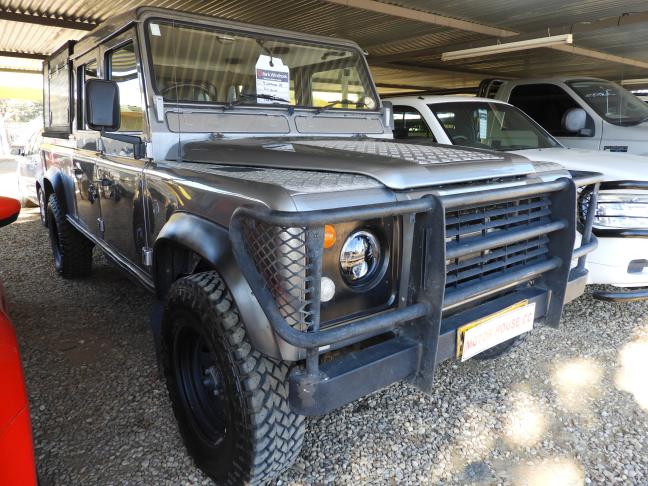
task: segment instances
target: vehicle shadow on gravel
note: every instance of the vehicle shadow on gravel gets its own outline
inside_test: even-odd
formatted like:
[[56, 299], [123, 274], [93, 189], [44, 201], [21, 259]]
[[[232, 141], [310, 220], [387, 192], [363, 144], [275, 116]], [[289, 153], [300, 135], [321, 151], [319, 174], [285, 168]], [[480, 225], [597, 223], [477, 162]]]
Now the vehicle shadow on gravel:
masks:
[[[537, 328], [522, 344], [500, 359], [487, 362], [445, 363], [437, 369], [435, 393], [428, 397], [409, 385], [397, 384], [328, 415], [310, 421], [302, 454], [293, 468], [282, 475], [279, 484], [511, 484], [530, 485], [609, 484], [614, 477], [627, 484], [644, 484], [648, 481], [647, 410], [646, 383], [648, 327], [648, 305], [640, 303], [625, 305], [603, 303], [586, 296], [567, 306], [560, 329]], [[184, 450], [156, 364], [148, 317], [153, 297], [125, 277], [96, 251], [92, 276], [82, 280], [64, 280], [56, 276], [46, 231], [40, 226], [36, 210], [25, 210], [18, 223], [0, 231], [0, 276], [5, 282], [11, 313], [18, 332], [29, 391], [39, 473], [47, 485], [105, 484], [212, 484], [194, 466]]]
[[46, 230], [39, 224], [37, 210], [23, 210], [20, 221], [0, 232], [1, 263], [0, 275], [5, 282], [11, 315], [18, 333], [29, 395], [39, 475], [46, 485], [101, 484], [159, 484], [170, 478], [175, 483], [186, 480], [209, 484], [203, 475], [195, 470], [181, 443], [163, 384], [158, 373], [149, 321], [152, 296], [132, 282], [95, 250], [92, 275], [87, 279], [65, 280], [56, 275]]
[[302, 455], [295, 467], [283, 477], [287, 482], [296, 484], [321, 483], [457, 484], [580, 485], [586, 483], [609, 484], [613, 479], [628, 484], [646, 484], [648, 461], [644, 439], [648, 430], [646, 401], [648, 353], [640, 355], [648, 333], [648, 307], [643, 303], [620, 305], [596, 301], [588, 294], [566, 307], [563, 323], [558, 330], [538, 328], [519, 346], [499, 360], [485, 362], [445, 363], [437, 369], [435, 391], [428, 397], [409, 385], [397, 385], [352, 404], [338, 412], [311, 422]]

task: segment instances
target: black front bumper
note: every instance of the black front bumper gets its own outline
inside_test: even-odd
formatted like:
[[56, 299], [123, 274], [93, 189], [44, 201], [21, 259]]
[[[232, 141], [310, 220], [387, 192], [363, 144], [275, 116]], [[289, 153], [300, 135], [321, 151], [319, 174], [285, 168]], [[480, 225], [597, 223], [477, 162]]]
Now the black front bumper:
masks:
[[[558, 326], [564, 303], [583, 293], [587, 273], [584, 268], [586, 255], [597, 247], [591, 232], [584, 232], [582, 247], [573, 251], [576, 228], [576, 181], [566, 178], [551, 182], [447, 196], [426, 196], [420, 199], [367, 206], [293, 213], [246, 207], [238, 209], [233, 215], [230, 230], [234, 254], [240, 267], [276, 334], [290, 344], [306, 350], [305, 366], [294, 368], [289, 378], [291, 408], [303, 415], [322, 414], [396, 381], [407, 379], [425, 391], [431, 391], [433, 370], [437, 363], [455, 355], [456, 328], [524, 300], [536, 303], [536, 318], [553, 327]], [[375, 315], [360, 318], [342, 325], [319, 329], [320, 288], [324, 224], [398, 216], [402, 221], [403, 256], [400, 275], [408, 277], [401, 287], [399, 306]], [[276, 279], [268, 280], [267, 271], [254, 259], [245, 223], [252, 220], [286, 231], [301, 227], [304, 249], [302, 257], [308, 264], [305, 274], [307, 300], [295, 306], [308, 312], [308, 328], [302, 331], [290, 325], [277, 300]], [[546, 195], [551, 201], [551, 217], [541, 223], [494, 235], [484, 232], [483, 238], [453, 245], [446, 240], [446, 212], [486, 204], [539, 195]], [[512, 245], [539, 235], [547, 238], [549, 251], [546, 259], [480, 280], [478, 284], [446, 289], [446, 264], [450, 260], [505, 245]], [[320, 352], [348, 346], [390, 332], [391, 338], [360, 350], [350, 352], [320, 364]], [[572, 258], [579, 258], [579, 266], [570, 272]], [[588, 184], [597, 182], [596, 176], [583, 179]]]
[[[403, 380], [408, 380], [416, 383], [416, 376], [421, 372], [424, 355], [423, 343], [406, 334], [402, 334], [363, 349], [349, 352], [339, 358], [321, 364], [319, 370], [321, 377], [311, 377], [304, 368], [295, 368], [290, 376], [289, 385], [289, 399], [291, 407], [295, 412], [304, 415], [323, 415], [337, 408], [393, 383]], [[544, 290], [527, 289], [517, 291], [483, 305], [475, 307], [449, 318], [442, 319], [434, 359], [434, 365], [456, 357], [457, 329], [465, 324], [497, 312], [521, 301], [535, 304], [536, 319], [540, 319], [547, 314], [551, 292]], [[424, 321], [427, 326], [434, 327], [434, 323]]]

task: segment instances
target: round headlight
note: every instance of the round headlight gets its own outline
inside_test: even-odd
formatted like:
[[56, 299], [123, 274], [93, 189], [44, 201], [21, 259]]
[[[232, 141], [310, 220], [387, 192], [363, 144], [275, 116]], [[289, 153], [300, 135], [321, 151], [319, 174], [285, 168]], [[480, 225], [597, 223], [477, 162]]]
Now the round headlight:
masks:
[[379, 242], [376, 236], [370, 232], [362, 230], [353, 233], [347, 238], [342, 248], [340, 256], [340, 266], [342, 275], [348, 284], [359, 284], [364, 282], [375, 275], [379, 269], [381, 260], [381, 250]]

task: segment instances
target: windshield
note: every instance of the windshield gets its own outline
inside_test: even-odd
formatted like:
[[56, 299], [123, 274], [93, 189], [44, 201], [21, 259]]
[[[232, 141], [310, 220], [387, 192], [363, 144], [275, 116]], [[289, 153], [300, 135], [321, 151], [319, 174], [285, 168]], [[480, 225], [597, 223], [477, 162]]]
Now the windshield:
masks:
[[232, 106], [241, 105], [292, 106], [312, 108], [375, 110], [378, 104], [369, 73], [361, 53], [355, 49], [306, 43], [253, 34], [217, 31], [210, 27], [188, 25], [170, 21], [156, 20], [147, 23], [148, 40], [151, 56], [155, 91], [167, 101], [194, 103], [217, 103]]
[[608, 81], [600, 80], [575, 80], [566, 83], [599, 115], [607, 121], [613, 124], [623, 126], [635, 125], [648, 120], [648, 106], [634, 95], [620, 86]]
[[502, 151], [560, 147], [559, 143], [520, 110], [512, 106], [498, 103], [482, 102], [447, 102], [428, 105], [438, 120], [453, 144]]

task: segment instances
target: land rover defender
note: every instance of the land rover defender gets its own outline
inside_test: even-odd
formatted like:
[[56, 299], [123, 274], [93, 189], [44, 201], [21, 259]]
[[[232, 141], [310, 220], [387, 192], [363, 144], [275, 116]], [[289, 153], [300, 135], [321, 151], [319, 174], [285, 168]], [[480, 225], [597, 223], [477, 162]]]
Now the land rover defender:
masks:
[[[158, 297], [152, 320], [166, 384], [183, 439], [198, 466], [220, 484], [267, 483], [292, 464], [302, 446], [305, 416], [323, 414], [397, 381], [408, 380], [430, 393], [435, 365], [443, 360], [495, 357], [538, 322], [558, 327], [564, 302], [581, 294], [586, 280], [585, 255], [597, 245], [586, 230], [582, 245], [575, 250], [577, 184], [597, 184], [597, 175], [580, 174], [577, 180], [557, 164], [535, 164], [520, 156], [431, 144], [393, 142], [391, 108], [380, 100], [361, 49], [353, 42], [294, 33], [157, 8], [140, 8], [105, 22], [81, 41], [67, 44], [45, 61], [45, 131], [42, 149], [45, 173], [38, 187], [47, 202], [46, 215], [56, 268], [63, 278], [83, 277], [90, 273], [95, 246]], [[580, 258], [580, 266], [570, 271], [572, 257]]]

